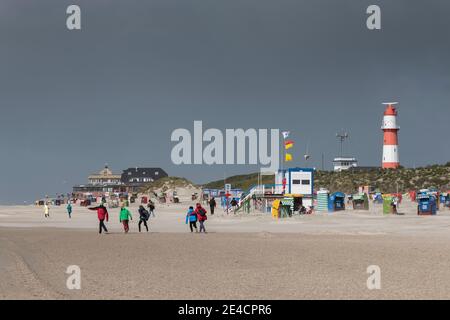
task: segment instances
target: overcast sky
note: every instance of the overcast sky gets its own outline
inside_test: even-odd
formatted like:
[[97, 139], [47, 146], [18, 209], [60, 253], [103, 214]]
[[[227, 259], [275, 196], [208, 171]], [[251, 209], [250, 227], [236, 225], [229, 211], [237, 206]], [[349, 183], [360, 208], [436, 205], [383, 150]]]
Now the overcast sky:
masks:
[[[450, 161], [449, 123], [450, 119], [450, 0], [415, 1], [341, 0], [153, 0], [149, 1], [63, 0], [0, 0], [0, 204], [28, 201], [59, 192], [69, 192], [74, 184], [85, 183], [89, 174], [100, 170], [107, 161], [115, 172], [134, 166], [163, 167], [170, 175], [183, 176], [199, 183], [222, 178], [226, 175], [257, 171], [256, 166], [174, 166], [170, 159], [170, 133], [177, 128], [192, 129], [194, 120], [202, 120], [205, 128], [277, 128], [290, 130], [292, 139], [296, 141], [293, 166], [305, 166], [302, 157], [309, 143], [310, 165], [320, 167], [323, 152], [327, 169], [331, 169], [331, 161], [340, 149], [334, 133], [344, 127], [350, 134], [345, 153], [357, 157], [361, 165], [380, 165], [382, 148], [381, 121], [384, 101], [399, 101], [400, 147], [401, 165], [418, 166]], [[67, 31], [65, 10], [69, 4], [79, 4], [82, 11], [82, 31]], [[366, 8], [371, 4], [379, 4], [382, 10], [382, 31], [371, 31], [366, 28]]]

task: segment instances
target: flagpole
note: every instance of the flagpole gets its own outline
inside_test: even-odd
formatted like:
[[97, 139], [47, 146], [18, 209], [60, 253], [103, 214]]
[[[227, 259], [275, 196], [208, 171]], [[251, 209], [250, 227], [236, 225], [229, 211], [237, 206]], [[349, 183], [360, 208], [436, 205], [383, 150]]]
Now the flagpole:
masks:
[[281, 168], [280, 172], [281, 172], [281, 192], [282, 194], [284, 190], [283, 190], [284, 172], [284, 159], [286, 150], [284, 150], [284, 141], [286, 140], [285, 136], [285, 132], [284, 131], [282, 132], [283, 136], [283, 146], [282, 144], [283, 152], [281, 154]]
[[[289, 149], [293, 147], [293, 141], [287, 139], [289, 136], [290, 132], [288, 131], [284, 131], [282, 132], [283, 136], [283, 146], [284, 152], [282, 153], [283, 157], [281, 164], [282, 170], [281, 168], [282, 176], [282, 181], [283, 195], [286, 191], [285, 189], [287, 180], [285, 175], [284, 166], [284, 162], [291, 161], [292, 161], [292, 155], [288, 153], [287, 154], [287, 149]], [[289, 159], [288, 157], [289, 154]]]

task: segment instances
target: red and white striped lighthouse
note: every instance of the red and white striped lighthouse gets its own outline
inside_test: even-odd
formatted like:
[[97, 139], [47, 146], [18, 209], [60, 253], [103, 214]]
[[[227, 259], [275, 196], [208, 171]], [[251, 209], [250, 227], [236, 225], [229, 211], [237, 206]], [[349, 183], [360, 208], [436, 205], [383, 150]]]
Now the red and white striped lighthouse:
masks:
[[382, 103], [387, 106], [384, 112], [383, 123], [381, 128], [384, 132], [383, 153], [382, 168], [398, 168], [400, 165], [399, 161], [398, 146], [398, 132], [400, 129], [397, 125], [397, 111], [395, 105], [397, 105], [397, 102]]

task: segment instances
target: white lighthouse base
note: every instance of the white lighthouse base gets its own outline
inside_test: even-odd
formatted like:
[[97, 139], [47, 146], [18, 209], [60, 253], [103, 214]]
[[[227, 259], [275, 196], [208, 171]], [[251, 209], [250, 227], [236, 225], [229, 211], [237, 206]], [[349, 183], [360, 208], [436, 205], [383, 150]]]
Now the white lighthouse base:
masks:
[[383, 168], [398, 168], [400, 164], [399, 161], [398, 149], [398, 145], [384, 145], [383, 148], [383, 159], [382, 164], [383, 162]]

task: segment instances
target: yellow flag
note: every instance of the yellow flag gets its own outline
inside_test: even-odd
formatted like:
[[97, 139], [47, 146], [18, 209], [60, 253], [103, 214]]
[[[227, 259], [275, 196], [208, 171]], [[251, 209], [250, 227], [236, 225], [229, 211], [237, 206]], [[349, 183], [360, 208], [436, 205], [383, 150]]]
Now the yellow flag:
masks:
[[285, 155], [285, 160], [286, 162], [291, 161], [293, 160], [291, 159], [293, 159], [291, 154], [287, 153]]

